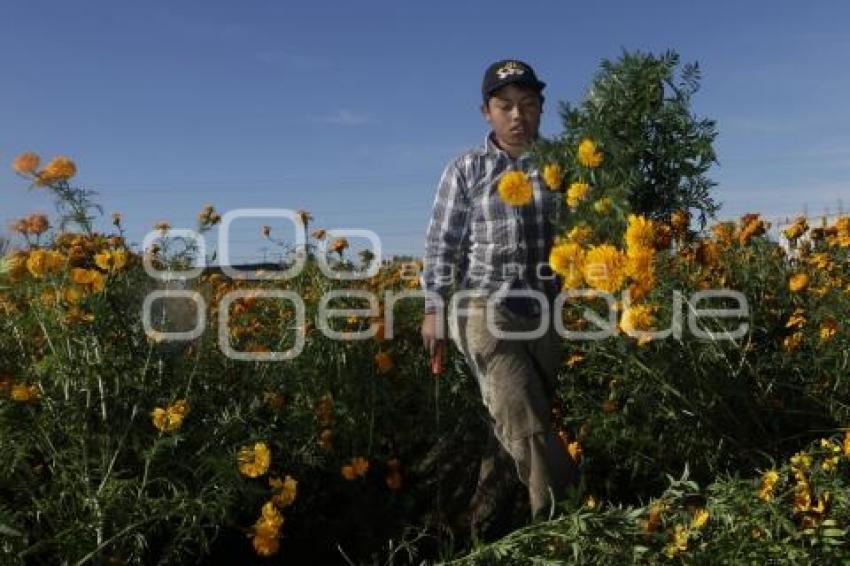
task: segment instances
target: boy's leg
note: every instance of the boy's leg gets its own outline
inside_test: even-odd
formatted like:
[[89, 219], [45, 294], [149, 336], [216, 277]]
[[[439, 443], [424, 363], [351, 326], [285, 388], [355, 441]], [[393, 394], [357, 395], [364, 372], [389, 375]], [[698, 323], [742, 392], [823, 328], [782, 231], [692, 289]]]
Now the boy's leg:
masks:
[[[527, 486], [532, 516], [547, 514], [553, 501], [563, 497], [566, 487], [579, 479], [577, 470], [564, 451], [551, 427], [551, 408], [554, 397], [555, 377], [560, 357], [560, 342], [555, 332], [551, 331], [539, 339], [530, 341], [497, 338], [488, 331], [485, 309], [474, 309], [466, 319], [457, 319], [454, 336], [479, 380], [483, 400], [493, 418], [495, 435], [514, 460], [519, 479]], [[504, 331], [530, 330], [535, 322], [517, 316], [501, 307], [496, 307], [490, 315], [494, 317], [496, 327]]]

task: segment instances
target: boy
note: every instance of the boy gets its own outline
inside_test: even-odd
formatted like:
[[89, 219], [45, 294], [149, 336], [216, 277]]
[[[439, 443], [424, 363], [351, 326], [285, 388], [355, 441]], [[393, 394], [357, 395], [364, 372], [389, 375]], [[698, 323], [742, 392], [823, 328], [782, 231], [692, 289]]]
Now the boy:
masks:
[[[555, 393], [555, 378], [563, 347], [552, 323], [551, 304], [558, 291], [557, 282], [547, 264], [553, 240], [553, 227], [563, 205], [562, 194], [545, 190], [527, 151], [538, 135], [545, 83], [538, 80], [532, 68], [520, 60], [501, 60], [489, 66], [483, 77], [481, 113], [491, 128], [483, 144], [460, 155], [447, 166], [441, 178], [427, 232], [422, 285], [427, 294], [421, 337], [434, 365], [439, 366], [445, 344], [445, 312], [452, 283], [479, 296], [459, 293], [457, 304], [448, 317], [450, 335], [475, 375], [492, 424], [491, 440], [479, 471], [479, 482], [471, 505], [474, 537], [483, 532], [487, 538], [504, 533], [505, 498], [511, 497], [500, 478], [506, 461], [526, 487], [532, 518], [544, 516], [569, 485], [577, 482], [577, 471], [551, 428], [550, 413]], [[500, 180], [510, 171], [525, 171], [531, 183], [531, 199], [526, 205], [514, 206], [501, 199], [498, 188]], [[520, 340], [497, 336], [488, 328], [488, 321], [502, 332], [526, 332], [539, 328], [544, 317], [549, 319], [548, 330], [537, 338]]]

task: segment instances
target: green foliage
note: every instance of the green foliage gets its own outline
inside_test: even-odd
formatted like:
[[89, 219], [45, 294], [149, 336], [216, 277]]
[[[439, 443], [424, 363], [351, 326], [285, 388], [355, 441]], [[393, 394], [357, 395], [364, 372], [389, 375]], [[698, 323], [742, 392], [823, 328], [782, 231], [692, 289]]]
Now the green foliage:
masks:
[[563, 135], [542, 150], [545, 155], [573, 153], [583, 137], [599, 142], [604, 153], [605, 163], [592, 181], [597, 186], [627, 195], [630, 211], [654, 218], [667, 218], [674, 210], [691, 209], [697, 211], [702, 222], [714, 215], [719, 207], [709, 193], [715, 184], [705, 175], [716, 159], [712, 144], [717, 134], [714, 121], [693, 115], [690, 98], [699, 90], [700, 72], [698, 63], [686, 64], [679, 70], [679, 55], [669, 51], [659, 56], [637, 52], [626, 52], [616, 61], [604, 60], [583, 101], [575, 105], [562, 101], [560, 111], [563, 124]]

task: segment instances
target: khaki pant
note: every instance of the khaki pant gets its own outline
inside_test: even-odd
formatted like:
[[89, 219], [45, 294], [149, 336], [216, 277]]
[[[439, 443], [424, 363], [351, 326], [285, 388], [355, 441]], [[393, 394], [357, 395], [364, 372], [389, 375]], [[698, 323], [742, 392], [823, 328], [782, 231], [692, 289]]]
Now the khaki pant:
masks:
[[[498, 442], [497, 450], [505, 450], [514, 461], [519, 479], [527, 488], [532, 517], [547, 515], [553, 501], [563, 498], [566, 488], [578, 482], [578, 470], [566, 453], [551, 426], [551, 408], [554, 400], [556, 372], [562, 357], [562, 341], [553, 328], [551, 312], [549, 328], [542, 337], [530, 340], [494, 336], [487, 326], [486, 298], [474, 297], [460, 301], [458, 310], [449, 316], [450, 337], [465, 357], [478, 382], [484, 403], [492, 419], [493, 431]], [[503, 332], [530, 331], [540, 326], [539, 318], [528, 318], [514, 313], [501, 305], [495, 304], [490, 311], [493, 326]], [[479, 485], [486, 482], [487, 468], [482, 464]], [[492, 455], [485, 455], [485, 461], [494, 459]]]

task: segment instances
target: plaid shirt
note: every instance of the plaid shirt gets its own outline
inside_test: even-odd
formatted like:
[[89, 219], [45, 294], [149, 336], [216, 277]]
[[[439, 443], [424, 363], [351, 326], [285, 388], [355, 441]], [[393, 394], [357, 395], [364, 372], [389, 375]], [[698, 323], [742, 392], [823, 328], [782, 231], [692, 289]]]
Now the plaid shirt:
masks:
[[[448, 308], [449, 293], [453, 283], [459, 282], [459, 288], [481, 290], [489, 293], [516, 289], [532, 289], [544, 292], [550, 299], [558, 293], [557, 281], [548, 266], [548, 255], [554, 239], [554, 228], [564, 208], [563, 195], [546, 189], [528, 153], [514, 159], [493, 142], [491, 131], [480, 146], [465, 152], [448, 164], [440, 180], [426, 236], [426, 245], [421, 285], [424, 290], [441, 294]], [[533, 199], [528, 205], [517, 207], [502, 202], [497, 189], [501, 176], [512, 169], [528, 173], [533, 189]], [[537, 314], [533, 301], [512, 299], [507, 306], [528, 315]], [[436, 312], [437, 303], [426, 295], [425, 313]]]

